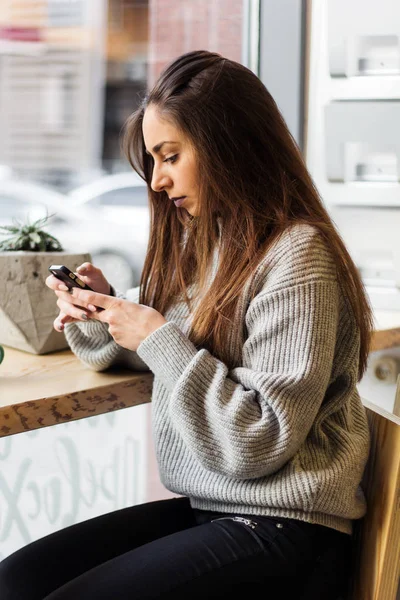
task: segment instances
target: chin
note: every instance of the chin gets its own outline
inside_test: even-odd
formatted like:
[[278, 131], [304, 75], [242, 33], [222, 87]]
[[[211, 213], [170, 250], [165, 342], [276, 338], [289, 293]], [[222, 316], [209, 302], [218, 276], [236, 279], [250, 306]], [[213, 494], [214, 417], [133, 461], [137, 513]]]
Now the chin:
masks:
[[186, 208], [187, 212], [193, 217], [198, 217], [199, 215], [199, 213], [195, 206], [194, 208], [188, 207], [190, 208]]

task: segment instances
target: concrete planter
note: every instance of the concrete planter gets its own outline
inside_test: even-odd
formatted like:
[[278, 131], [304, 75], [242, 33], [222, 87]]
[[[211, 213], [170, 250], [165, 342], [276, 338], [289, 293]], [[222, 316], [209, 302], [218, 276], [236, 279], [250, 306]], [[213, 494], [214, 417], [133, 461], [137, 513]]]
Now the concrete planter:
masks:
[[0, 288], [0, 344], [35, 354], [44, 354], [69, 347], [63, 334], [54, 330], [53, 323], [59, 311], [56, 302], [56, 295], [44, 283], [49, 273], [48, 268], [51, 264], [64, 264], [73, 270], [86, 261], [91, 261], [90, 253], [73, 254], [65, 252], [41, 252], [11, 251], [9, 252], [0, 252], [0, 280], [2, 284]]

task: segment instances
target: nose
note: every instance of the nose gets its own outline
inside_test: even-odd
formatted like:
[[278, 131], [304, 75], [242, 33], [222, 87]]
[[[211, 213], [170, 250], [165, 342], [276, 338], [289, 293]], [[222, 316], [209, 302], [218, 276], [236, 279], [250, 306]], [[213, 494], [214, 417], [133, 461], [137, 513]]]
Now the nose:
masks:
[[171, 184], [171, 179], [163, 171], [162, 167], [157, 167], [159, 166], [154, 165], [151, 182], [151, 188], [156, 192], [160, 192], [168, 188]]

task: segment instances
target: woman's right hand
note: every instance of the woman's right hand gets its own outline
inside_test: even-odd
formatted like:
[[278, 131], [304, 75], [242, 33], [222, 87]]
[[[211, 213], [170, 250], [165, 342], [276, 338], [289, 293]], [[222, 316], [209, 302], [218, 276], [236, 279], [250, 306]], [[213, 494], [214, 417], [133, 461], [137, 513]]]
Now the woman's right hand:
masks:
[[[54, 328], [58, 331], [62, 331], [66, 323], [81, 321], [87, 321], [90, 316], [90, 312], [96, 312], [96, 307], [89, 305], [88, 309], [77, 306], [72, 302], [73, 298], [69, 292], [68, 287], [61, 281], [53, 275], [49, 275], [45, 282], [48, 287], [54, 291], [58, 298], [57, 302], [60, 312], [53, 324]], [[110, 294], [111, 287], [101, 270], [97, 268], [90, 262], [85, 262], [76, 269], [76, 275], [95, 291], [104, 294]]]

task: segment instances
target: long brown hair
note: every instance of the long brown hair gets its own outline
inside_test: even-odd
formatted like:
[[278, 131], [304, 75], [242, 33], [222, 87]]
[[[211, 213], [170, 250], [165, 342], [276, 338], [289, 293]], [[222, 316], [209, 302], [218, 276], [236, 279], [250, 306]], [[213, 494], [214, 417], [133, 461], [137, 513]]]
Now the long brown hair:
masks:
[[[193, 285], [200, 291], [205, 284], [211, 257], [219, 238], [218, 220], [223, 223], [220, 244], [220, 262], [214, 281], [194, 311], [189, 337], [197, 346], [206, 348], [232, 368], [227, 341], [228, 328], [234, 326], [234, 316], [243, 286], [270, 247], [288, 226], [297, 223], [306, 223], [318, 228], [332, 253], [336, 264], [338, 280], [348, 299], [360, 332], [359, 379], [366, 368], [372, 325], [372, 312], [358, 271], [322, 202], [298, 148], [274, 100], [260, 80], [247, 68], [218, 54], [205, 51], [194, 51], [179, 57], [166, 68], [139, 108], [127, 121], [122, 146], [132, 166], [148, 183], [151, 224], [148, 249], [142, 273], [139, 302], [153, 307], [163, 314], [178, 298], [191, 306], [188, 288]], [[154, 106], [187, 136], [195, 149], [198, 161], [200, 198], [198, 216], [192, 217], [183, 209], [177, 209], [169, 200], [165, 191], [155, 192], [150, 187], [154, 159], [146, 153], [142, 131], [143, 114], [150, 104]]]

